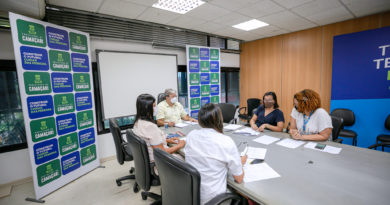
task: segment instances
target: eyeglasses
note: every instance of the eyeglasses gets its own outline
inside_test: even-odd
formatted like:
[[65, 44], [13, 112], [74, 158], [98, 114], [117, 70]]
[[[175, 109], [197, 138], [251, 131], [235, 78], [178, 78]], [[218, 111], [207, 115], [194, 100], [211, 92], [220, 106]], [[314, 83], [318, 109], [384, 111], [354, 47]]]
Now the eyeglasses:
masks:
[[274, 100], [264, 100], [264, 102], [274, 102]]

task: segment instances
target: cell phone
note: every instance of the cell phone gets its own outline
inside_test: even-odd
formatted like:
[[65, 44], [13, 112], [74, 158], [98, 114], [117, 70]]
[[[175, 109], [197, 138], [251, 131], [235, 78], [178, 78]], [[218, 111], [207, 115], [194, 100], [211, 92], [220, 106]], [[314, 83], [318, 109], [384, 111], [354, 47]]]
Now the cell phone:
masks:
[[255, 159], [251, 162], [249, 163], [252, 164], [258, 164], [264, 162], [264, 160], [262, 159]]
[[316, 143], [318, 144], [314, 147], [317, 149], [323, 150], [326, 146], [325, 144]]

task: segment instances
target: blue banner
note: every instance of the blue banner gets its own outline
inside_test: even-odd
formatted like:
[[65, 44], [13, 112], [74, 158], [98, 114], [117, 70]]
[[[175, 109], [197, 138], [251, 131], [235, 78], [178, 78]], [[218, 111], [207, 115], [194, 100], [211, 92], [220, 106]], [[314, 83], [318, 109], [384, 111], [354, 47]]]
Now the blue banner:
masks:
[[35, 96], [27, 97], [28, 113], [30, 118], [33, 119], [40, 118], [53, 115], [54, 113], [53, 103], [53, 99], [51, 95], [44, 95], [40, 96]]
[[192, 98], [196, 97], [200, 97], [200, 86], [190, 86], [190, 97]]
[[211, 85], [210, 88], [210, 93], [212, 96], [219, 95], [219, 85]]
[[219, 61], [210, 61], [210, 72], [219, 72], [220, 68], [219, 70]]
[[53, 91], [55, 93], [69, 92], [71, 92], [73, 91], [73, 87], [72, 74], [68, 73], [53, 73], [51, 74]]
[[209, 48], [200, 48], [200, 60], [209, 60], [210, 56], [209, 55]]
[[79, 168], [80, 166], [80, 156], [79, 151], [75, 151], [77, 152], [72, 152], [71, 154], [65, 155], [65, 156], [61, 158], [61, 163], [62, 171], [63, 175], [65, 175]]
[[50, 48], [64, 50], [69, 50], [69, 41], [68, 32], [64, 30], [55, 28], [53, 27], [47, 26], [46, 28], [46, 32], [48, 45]]
[[210, 74], [208, 73], [201, 73], [200, 76], [200, 81], [202, 85], [205, 84], [210, 84]]
[[189, 61], [189, 71], [192, 72], [199, 72], [199, 61]]
[[72, 53], [71, 55], [72, 67], [73, 71], [76, 72], [89, 72], [89, 62], [88, 55], [76, 53]]
[[49, 70], [48, 55], [46, 49], [36, 48], [35, 47], [21, 46], [20, 49], [21, 58], [22, 66], [25, 70], [34, 70], [45, 71]]
[[58, 157], [59, 155], [58, 147], [58, 143], [56, 138], [34, 144], [33, 148], [34, 152], [34, 156], [35, 162], [37, 165], [47, 162]]
[[77, 130], [76, 117], [74, 113], [69, 113], [71, 114], [61, 115], [56, 117], [56, 122], [58, 135], [62, 135], [73, 132]]
[[210, 97], [202, 97], [201, 100], [201, 106], [206, 105], [204, 104], [210, 103]]
[[89, 145], [94, 143], [95, 141], [95, 135], [94, 128], [89, 128], [84, 130], [83, 130], [79, 132], [79, 134], [80, 148], [83, 148]]
[[92, 97], [90, 92], [86, 92], [84, 93], [77, 93], [75, 94], [76, 108], [77, 111], [80, 111], [92, 108]]

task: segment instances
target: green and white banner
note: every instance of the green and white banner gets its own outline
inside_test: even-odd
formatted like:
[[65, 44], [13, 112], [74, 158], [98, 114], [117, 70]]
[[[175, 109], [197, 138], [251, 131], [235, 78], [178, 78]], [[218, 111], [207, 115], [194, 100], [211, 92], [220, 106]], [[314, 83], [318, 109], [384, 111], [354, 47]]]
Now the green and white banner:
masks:
[[32, 168], [35, 193], [35, 198], [39, 199], [90, 171], [94, 169], [100, 165], [97, 149], [94, 101], [91, 64], [89, 34], [12, 13], [9, 13], [14, 49], [15, 59], [17, 68], [28, 146]]
[[188, 104], [188, 107], [190, 112], [190, 116], [196, 119], [198, 118], [198, 112], [202, 105], [209, 103], [220, 103], [220, 89], [220, 48], [203, 47], [187, 45], [186, 47], [187, 59]]

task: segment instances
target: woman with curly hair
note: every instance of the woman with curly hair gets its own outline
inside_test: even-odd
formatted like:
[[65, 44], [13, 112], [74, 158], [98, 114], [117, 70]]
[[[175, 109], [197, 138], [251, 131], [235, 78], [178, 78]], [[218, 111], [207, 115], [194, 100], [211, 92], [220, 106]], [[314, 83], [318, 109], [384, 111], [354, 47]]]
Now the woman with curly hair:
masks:
[[331, 118], [327, 112], [321, 106], [321, 102], [319, 94], [314, 91], [310, 89], [306, 89], [299, 92], [294, 95], [294, 107], [291, 113], [291, 124], [289, 133], [293, 139], [304, 140], [323, 141], [332, 139], [331, 133], [333, 128]]

